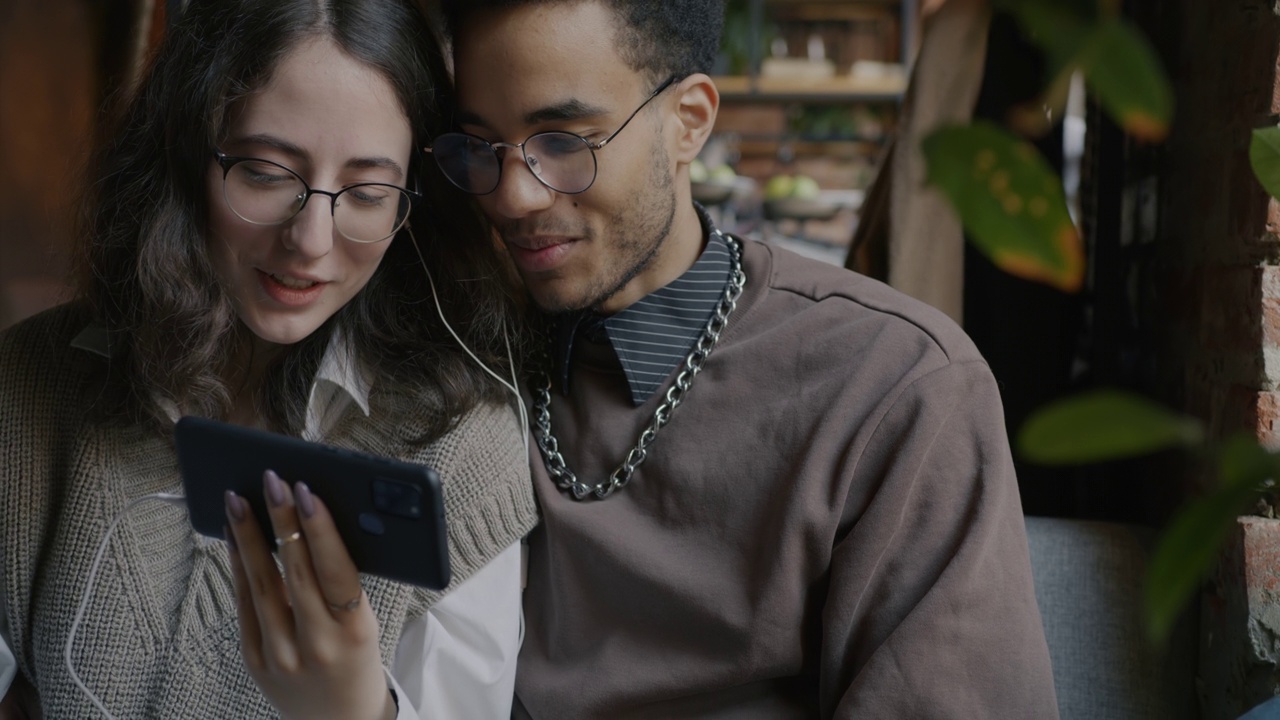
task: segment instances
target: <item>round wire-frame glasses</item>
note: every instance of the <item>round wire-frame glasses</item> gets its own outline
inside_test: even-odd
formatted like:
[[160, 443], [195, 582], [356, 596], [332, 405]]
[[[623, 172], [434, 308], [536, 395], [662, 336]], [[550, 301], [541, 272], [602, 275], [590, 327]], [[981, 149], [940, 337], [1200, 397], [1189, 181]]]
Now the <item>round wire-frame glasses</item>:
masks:
[[485, 195], [495, 191], [501, 181], [503, 161], [498, 149], [514, 149], [520, 151], [527, 167], [544, 186], [562, 194], [579, 194], [589, 189], [597, 177], [598, 165], [595, 152], [610, 143], [648, 103], [676, 82], [680, 76], [672, 75], [663, 82], [638, 106], [616, 130], [603, 140], [594, 143], [575, 133], [564, 131], [545, 131], [531, 135], [520, 143], [492, 142], [468, 133], [450, 132], [439, 135], [432, 146], [423, 149], [434, 157], [443, 174], [453, 185], [470, 194]]
[[392, 237], [406, 224], [414, 201], [422, 197], [418, 192], [387, 183], [358, 183], [333, 192], [313, 188], [294, 170], [275, 162], [252, 157], [229, 156], [216, 149], [213, 156], [223, 171], [223, 195], [229, 209], [239, 218], [250, 224], [268, 226], [286, 223], [303, 210], [313, 195], [323, 195], [331, 200], [331, 215], [335, 229], [345, 238], [356, 243], [369, 244], [380, 242]]

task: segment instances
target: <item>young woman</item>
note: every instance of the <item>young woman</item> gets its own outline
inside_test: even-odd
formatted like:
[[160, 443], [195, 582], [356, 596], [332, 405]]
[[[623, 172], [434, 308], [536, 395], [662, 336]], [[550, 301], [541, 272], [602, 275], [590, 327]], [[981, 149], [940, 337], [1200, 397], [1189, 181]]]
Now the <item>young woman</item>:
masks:
[[[521, 632], [519, 540], [536, 521], [518, 418], [504, 387], [481, 367], [510, 368], [504, 334], [515, 325], [505, 273], [476, 218], [422, 162], [419, 151], [450, 117], [447, 76], [433, 33], [410, 0], [191, 0], [98, 161], [83, 247], [80, 298], [0, 334], [0, 618], [0, 698], [16, 683], [31, 689], [40, 709], [22, 707], [8, 691], [0, 717], [29, 711], [53, 718], [318, 718], [507, 717]], [[210, 541], [193, 533], [183, 506], [138, 500], [152, 494], [181, 492], [171, 426], [187, 414], [219, 418], [435, 467], [443, 479], [454, 582], [441, 594], [357, 574], [322, 501], [302, 482], [292, 488], [269, 472], [263, 482], [273, 527], [259, 528], [237, 495], [225, 501], [230, 543]], [[100, 546], [103, 566], [91, 585], [88, 572]], [[444, 316], [474, 356], [455, 341]]]

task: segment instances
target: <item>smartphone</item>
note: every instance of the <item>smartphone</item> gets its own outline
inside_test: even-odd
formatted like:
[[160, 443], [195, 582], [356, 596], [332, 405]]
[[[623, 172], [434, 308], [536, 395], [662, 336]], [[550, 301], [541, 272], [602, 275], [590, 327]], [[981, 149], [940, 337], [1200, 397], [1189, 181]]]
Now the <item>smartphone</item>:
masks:
[[310, 442], [297, 438], [188, 415], [176, 423], [175, 440], [190, 519], [196, 532], [222, 540], [226, 521], [224, 493], [231, 489], [247, 501], [268, 538], [271, 526], [263, 493], [263, 473], [270, 468], [289, 484], [303, 481], [324, 501], [359, 571], [435, 590], [447, 587], [451, 576], [441, 481], [432, 468]]

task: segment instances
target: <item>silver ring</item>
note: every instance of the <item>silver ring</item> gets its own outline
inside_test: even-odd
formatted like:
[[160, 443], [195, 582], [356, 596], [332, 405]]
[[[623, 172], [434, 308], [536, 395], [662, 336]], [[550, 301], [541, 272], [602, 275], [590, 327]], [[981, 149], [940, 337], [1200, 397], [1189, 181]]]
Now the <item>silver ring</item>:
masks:
[[347, 603], [341, 604], [327, 603], [329, 608], [335, 611], [341, 611], [346, 612], [353, 611], [359, 607], [362, 596], [359, 595]]
[[285, 537], [276, 537], [275, 540], [277, 547], [282, 547], [287, 544], [298, 541], [303, 537], [301, 531], [296, 531]]

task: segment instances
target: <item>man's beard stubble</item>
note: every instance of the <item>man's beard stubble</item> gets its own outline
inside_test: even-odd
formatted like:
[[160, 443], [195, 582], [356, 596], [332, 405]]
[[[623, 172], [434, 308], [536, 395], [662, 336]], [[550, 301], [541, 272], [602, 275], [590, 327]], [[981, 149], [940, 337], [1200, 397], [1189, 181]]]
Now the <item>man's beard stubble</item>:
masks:
[[[651, 154], [649, 178], [641, 186], [649, 191], [609, 216], [603, 231], [608, 233], [611, 254], [622, 269], [616, 274], [605, 274], [591, 280], [581, 298], [570, 300], [557, 306], [545, 306], [533, 299], [540, 309], [547, 314], [566, 314], [599, 307], [624, 288], [650, 265], [669, 235], [674, 222], [675, 204], [674, 184], [666, 155], [656, 143]], [[602, 240], [588, 227], [579, 232], [566, 234], [557, 228], [551, 232], [579, 237], [597, 244]], [[519, 226], [514, 223], [499, 228], [500, 235], [516, 234]], [[604, 268], [604, 273], [611, 271], [613, 266]]]

